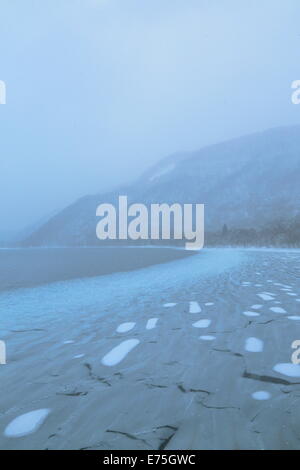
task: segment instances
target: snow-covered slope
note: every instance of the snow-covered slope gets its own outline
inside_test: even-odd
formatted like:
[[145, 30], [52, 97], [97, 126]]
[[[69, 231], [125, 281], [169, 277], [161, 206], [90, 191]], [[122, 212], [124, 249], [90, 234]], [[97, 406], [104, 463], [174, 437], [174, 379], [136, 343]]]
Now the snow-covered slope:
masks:
[[290, 220], [300, 213], [300, 126], [277, 128], [204, 148], [196, 152], [174, 155], [163, 160], [145, 173], [132, 185], [110, 193], [84, 197], [55, 216], [24, 241], [25, 245], [62, 245], [97, 244], [95, 229], [97, 221], [95, 214], [96, 208], [102, 202], [117, 203], [118, 194], [128, 195], [129, 201], [148, 204], [152, 202], [204, 203], [206, 207], [206, 230], [220, 230], [225, 223], [231, 228], [257, 228], [281, 218]]

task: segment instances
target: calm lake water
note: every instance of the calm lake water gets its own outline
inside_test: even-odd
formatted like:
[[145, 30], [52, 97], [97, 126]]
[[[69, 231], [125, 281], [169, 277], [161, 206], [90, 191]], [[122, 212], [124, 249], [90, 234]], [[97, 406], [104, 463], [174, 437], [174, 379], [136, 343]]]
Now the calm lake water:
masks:
[[168, 248], [156, 248], [100, 247], [91, 247], [87, 248], [77, 247], [70, 248], [37, 248], [15, 249], [0, 249], [0, 291], [19, 288], [30, 287], [42, 284], [71, 279], [91, 277], [119, 272], [129, 271], [190, 256], [193, 253], [183, 250]]

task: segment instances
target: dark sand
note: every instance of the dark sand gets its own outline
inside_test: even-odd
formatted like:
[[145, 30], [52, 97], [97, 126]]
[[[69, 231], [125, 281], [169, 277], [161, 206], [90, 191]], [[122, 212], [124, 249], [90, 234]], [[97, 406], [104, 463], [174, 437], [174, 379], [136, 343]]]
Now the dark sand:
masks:
[[[300, 449], [300, 366], [295, 367], [296, 378], [273, 369], [278, 364], [291, 364], [291, 343], [300, 337], [300, 321], [288, 317], [300, 315], [300, 252], [274, 251], [207, 250], [198, 255], [166, 264], [128, 273], [110, 275], [84, 281], [73, 281], [21, 291], [15, 297], [10, 293], [0, 293], [0, 306], [8, 315], [2, 315], [2, 333], [8, 347], [8, 364], [0, 367], [1, 381], [0, 420], [0, 449], [280, 449]], [[51, 413], [35, 432], [24, 437], [10, 438], [4, 435], [7, 425], [18, 416], [33, 410], [48, 408]], [[129, 339], [139, 340], [139, 344], [121, 361], [112, 367], [101, 362], [110, 350]], [[252, 353], [245, 347], [248, 338], [258, 339], [263, 349]], [[124, 333], [116, 332], [117, 327], [125, 322], [134, 322], [134, 328]], [[212, 322], [204, 328], [195, 328], [193, 324], [206, 318]], [[257, 392], [267, 393], [268, 400], [258, 401], [251, 395]], [[145, 329], [150, 318], [158, 318], [155, 328]], [[270, 300], [258, 296], [263, 293], [269, 293]], [[213, 336], [211, 341], [200, 339], [200, 336]], [[287, 313], [275, 313], [274, 308], [281, 308]], [[259, 315], [251, 317], [243, 314], [250, 311]], [[164, 303], [177, 303], [166, 309]]]

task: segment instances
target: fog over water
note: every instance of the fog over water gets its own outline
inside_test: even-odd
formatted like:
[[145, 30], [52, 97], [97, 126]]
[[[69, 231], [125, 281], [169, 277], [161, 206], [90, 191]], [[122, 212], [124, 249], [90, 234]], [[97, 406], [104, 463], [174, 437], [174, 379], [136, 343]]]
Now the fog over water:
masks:
[[0, 80], [5, 81], [7, 89], [7, 104], [0, 107], [0, 131], [1, 141], [0, 164], [0, 230], [19, 230], [86, 194], [98, 193], [133, 179], [155, 162], [173, 152], [197, 149], [201, 146], [273, 127], [300, 123], [300, 107], [291, 104], [291, 82], [300, 78], [299, 63], [299, 22], [300, 4], [298, 0], [265, 0], [249, 2], [209, 0], [154, 0], [142, 2], [138, 0], [43, 0], [2, 0], [0, 38]]

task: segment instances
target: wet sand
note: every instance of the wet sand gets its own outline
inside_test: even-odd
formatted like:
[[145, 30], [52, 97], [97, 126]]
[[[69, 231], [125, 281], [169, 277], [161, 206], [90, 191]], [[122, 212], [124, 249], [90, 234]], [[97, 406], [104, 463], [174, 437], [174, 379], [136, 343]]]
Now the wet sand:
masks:
[[[196, 256], [128, 273], [115, 274], [92, 279], [71, 281], [6, 293], [0, 294], [0, 308], [2, 312], [0, 336], [7, 344], [7, 365], [0, 366], [1, 382], [0, 417], [0, 449], [300, 449], [300, 366], [291, 365], [292, 342], [300, 338], [300, 253], [296, 251], [230, 250], [206, 250]], [[24, 424], [8, 427], [18, 416], [35, 410], [49, 410], [48, 414], [29, 434], [22, 437], [12, 437], [21, 427], [25, 433], [34, 425], [34, 416], [27, 417]]]

